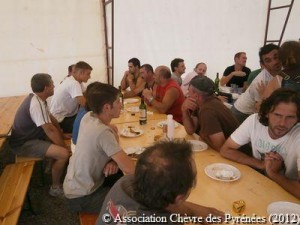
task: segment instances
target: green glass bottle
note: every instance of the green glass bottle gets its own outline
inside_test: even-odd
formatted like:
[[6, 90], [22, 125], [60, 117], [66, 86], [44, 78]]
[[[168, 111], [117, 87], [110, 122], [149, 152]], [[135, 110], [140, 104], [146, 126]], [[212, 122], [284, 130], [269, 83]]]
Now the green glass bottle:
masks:
[[140, 114], [139, 121], [140, 125], [143, 125], [147, 123], [147, 108], [143, 98], [141, 98], [141, 102], [139, 108]]
[[215, 87], [215, 93], [217, 93], [218, 95], [219, 91], [219, 83], [220, 81], [219, 76], [219, 72], [218, 74], [217, 72], [216, 77], [214, 81]]
[[122, 109], [124, 109], [124, 97], [122, 91], [121, 86], [119, 86], [119, 98], [122, 105]]

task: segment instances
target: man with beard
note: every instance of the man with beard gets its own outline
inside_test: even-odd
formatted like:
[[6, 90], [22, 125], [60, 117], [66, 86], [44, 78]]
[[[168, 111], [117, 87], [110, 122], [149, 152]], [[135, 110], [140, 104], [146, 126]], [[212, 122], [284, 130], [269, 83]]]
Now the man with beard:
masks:
[[[222, 147], [220, 152], [222, 156], [232, 160], [252, 167], [256, 169], [261, 170], [271, 179], [280, 185], [287, 191], [299, 198], [300, 198], [300, 123], [300, 93], [295, 91], [281, 88], [277, 90], [268, 98], [262, 102], [259, 113], [249, 116], [244, 122], [229, 138]], [[251, 141], [253, 157], [248, 156], [239, 151], [240, 146], [249, 143]]]

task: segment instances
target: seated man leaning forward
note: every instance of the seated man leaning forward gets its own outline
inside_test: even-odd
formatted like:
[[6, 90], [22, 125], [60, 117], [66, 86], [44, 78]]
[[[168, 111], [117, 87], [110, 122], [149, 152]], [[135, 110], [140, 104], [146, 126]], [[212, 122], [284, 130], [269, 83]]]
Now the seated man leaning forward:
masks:
[[[210, 213], [221, 218], [223, 213], [213, 208], [209, 208], [192, 203], [186, 201], [192, 189], [196, 182], [196, 169], [195, 162], [192, 156], [191, 145], [185, 142], [161, 142], [147, 148], [139, 157], [134, 175], [129, 175], [122, 178], [115, 184], [107, 195], [104, 202], [98, 219], [96, 225], [107, 224], [102, 220], [108, 217], [112, 219], [109, 224], [123, 224], [125, 218], [141, 217], [146, 218], [155, 217], [160, 220], [150, 224], [182, 224], [182, 222], [176, 220], [179, 213], [185, 216], [197, 216], [205, 219]], [[133, 224], [145, 224], [137, 222]]]
[[12, 133], [9, 141], [11, 149], [18, 156], [49, 158], [54, 159], [52, 166], [52, 186], [50, 187], [49, 194], [55, 197], [63, 196], [63, 191], [60, 183], [65, 167], [70, 155], [70, 152], [65, 145], [60, 127], [57, 121], [50, 113], [46, 102], [47, 98], [53, 95], [54, 87], [52, 79], [50, 75], [40, 73], [33, 76], [31, 80], [31, 86], [33, 93], [26, 98], [19, 108], [16, 114], [12, 128]]
[[79, 61], [81, 62], [76, 63], [73, 74], [70, 76], [65, 78], [61, 84], [55, 89], [54, 95], [51, 101], [51, 105], [50, 110], [51, 112], [60, 124], [61, 128], [63, 129], [64, 133], [72, 133], [73, 124], [76, 117], [77, 111], [78, 113], [79, 106], [84, 106], [86, 101], [83, 96], [83, 92], [81, 84], [82, 82], [86, 83], [90, 79], [90, 75], [92, 70], [91, 66], [85, 62]]
[[125, 90], [129, 87], [129, 93], [131, 90], [131, 93], [129, 94], [125, 94], [124, 97], [133, 97], [132, 93], [136, 94], [133, 96], [137, 96], [138, 92], [139, 93], [136, 89], [138, 89], [138, 90], [145, 85], [145, 81], [143, 79], [140, 74], [140, 63], [139, 59], [135, 58], [131, 58], [128, 62], [128, 71], [125, 71], [125, 72], [121, 81], [121, 89], [126, 92]]
[[[261, 107], [258, 114], [254, 114], [247, 118], [243, 123], [230, 137], [221, 148], [221, 155], [232, 160], [252, 167], [257, 169], [264, 170], [267, 176], [281, 186], [287, 191], [299, 198], [300, 198], [300, 123], [300, 93], [286, 89], [278, 89], [268, 98], [262, 102]], [[254, 157], [250, 157], [238, 151], [239, 147], [250, 142], [252, 143], [252, 151]]]
[[153, 91], [152, 89], [146, 89], [143, 91], [143, 95], [147, 104], [151, 105], [161, 113], [172, 114], [174, 119], [175, 120], [180, 123], [182, 122], [181, 106], [184, 100], [184, 96], [181, 89], [178, 85], [171, 77], [171, 72], [169, 68], [165, 66], [158, 66], [155, 70], [154, 77], [156, 86], [155, 84]]
[[[99, 213], [104, 199], [111, 185], [115, 180], [111, 181], [110, 175], [116, 174], [119, 168], [126, 174], [132, 174], [134, 171], [134, 164], [131, 158], [127, 156], [118, 143], [118, 132], [116, 127], [110, 124], [112, 118], [118, 118], [121, 110], [121, 103], [118, 96], [119, 90], [110, 85], [103, 83], [97, 91], [93, 90], [87, 97], [87, 103], [92, 111], [85, 114], [81, 121], [79, 131], [75, 152], [71, 157], [63, 186], [65, 195], [67, 199], [67, 203], [72, 212], [82, 212]], [[118, 175], [116, 179], [120, 177]]]
[[189, 86], [188, 93], [189, 97], [185, 99], [184, 103], [182, 104], [182, 108], [183, 124], [187, 133], [192, 134], [200, 129], [199, 134], [201, 139], [205, 141], [210, 147], [218, 151], [219, 151], [221, 147], [225, 141], [238, 126], [239, 124], [238, 122], [229, 109], [217, 98], [214, 93], [214, 82], [209, 78], [205, 76], [201, 77], [197, 76], [192, 79]]

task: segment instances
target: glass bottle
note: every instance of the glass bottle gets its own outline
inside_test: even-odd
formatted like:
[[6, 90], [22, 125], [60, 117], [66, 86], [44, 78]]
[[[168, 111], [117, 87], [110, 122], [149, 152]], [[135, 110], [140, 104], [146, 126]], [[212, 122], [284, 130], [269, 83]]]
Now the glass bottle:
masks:
[[147, 108], [143, 98], [141, 98], [141, 102], [139, 108], [140, 114], [139, 121], [140, 125], [143, 125], [147, 123]]
[[218, 74], [217, 72], [216, 77], [214, 81], [215, 87], [215, 91], [218, 95], [219, 91], [219, 85], [220, 81], [219, 76], [219, 72]]
[[124, 97], [122, 91], [121, 86], [119, 86], [119, 99], [122, 105], [122, 109], [124, 109]]

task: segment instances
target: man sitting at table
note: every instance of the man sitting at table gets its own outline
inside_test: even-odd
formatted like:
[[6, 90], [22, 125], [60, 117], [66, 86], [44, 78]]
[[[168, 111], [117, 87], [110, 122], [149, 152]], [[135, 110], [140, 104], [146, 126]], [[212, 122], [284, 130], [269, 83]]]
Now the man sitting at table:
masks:
[[236, 85], [240, 88], [244, 88], [244, 90], [246, 89], [247, 85], [247, 80], [249, 75], [251, 71], [248, 67], [244, 66], [246, 65], [247, 58], [245, 52], [239, 52], [235, 54], [234, 59], [235, 64], [226, 68], [220, 81], [221, 86], [227, 85], [225, 86], [231, 87], [231, 83]]
[[219, 151], [221, 147], [225, 141], [238, 126], [239, 124], [231, 112], [216, 96], [214, 92], [214, 82], [209, 78], [205, 76], [201, 77], [197, 76], [192, 79], [189, 86], [188, 93], [189, 97], [185, 99], [184, 103], [182, 104], [182, 108], [183, 124], [187, 133], [192, 135], [198, 129], [200, 129], [199, 134], [200, 138], [206, 142], [210, 147], [218, 151]]
[[171, 67], [172, 72], [171, 77], [174, 81], [176, 81], [179, 86], [183, 85], [182, 84], [182, 80], [181, 76], [185, 73], [186, 66], [185, 68], [184, 60], [180, 58], [176, 58], [172, 60], [170, 65]]
[[[125, 71], [124, 75], [121, 81], [121, 88], [124, 92], [129, 86], [129, 91], [133, 91], [137, 88], [139, 88], [144, 87], [144, 83], [145, 83], [140, 74], [140, 63], [139, 59], [135, 58], [131, 58], [128, 62], [128, 71]], [[132, 95], [128, 97], [133, 97]], [[124, 96], [127, 97], [129, 96]]]
[[183, 92], [184, 96], [187, 96], [189, 84], [192, 79], [197, 76], [205, 76], [207, 69], [207, 65], [205, 63], [201, 62], [195, 66], [194, 70], [186, 75], [182, 83], [181, 88]]
[[34, 94], [30, 94], [23, 102], [19, 108], [16, 114], [12, 128], [12, 133], [9, 141], [12, 152], [19, 156], [33, 157], [46, 158], [54, 159], [52, 166], [52, 186], [50, 187], [49, 194], [55, 197], [63, 196], [63, 192], [60, 181], [62, 177], [65, 167], [70, 155], [70, 152], [65, 145], [60, 127], [57, 121], [49, 112], [46, 100], [53, 95], [54, 87], [52, 79], [50, 75], [40, 73], [33, 76], [31, 80], [31, 87]]
[[259, 54], [260, 61], [264, 68], [258, 75], [247, 89], [236, 101], [231, 109], [231, 110], [235, 116], [239, 121], [241, 123], [250, 115], [256, 112], [256, 103], [260, 102], [262, 97], [262, 93], [264, 88], [270, 81], [273, 77], [277, 75], [281, 68], [281, 64], [278, 55], [279, 46], [272, 44], [267, 44], [260, 49]]
[[154, 80], [154, 74], [153, 67], [149, 64], [143, 64], [140, 69], [140, 75], [143, 79], [144, 80], [144, 84], [137, 87], [133, 90], [127, 91], [125, 91], [124, 96], [124, 98], [128, 98], [142, 95], [142, 91], [146, 88], [147, 89], [152, 89], [155, 83]]
[[[107, 195], [103, 203], [101, 211], [96, 224], [104, 224], [104, 219], [110, 217], [109, 224], [122, 224], [123, 219], [134, 217], [136, 218], [141, 217], [146, 218], [154, 215], [159, 219], [165, 219], [165, 221], [150, 223], [153, 224], [182, 224], [182, 221], [176, 221], [177, 217], [176, 214], [202, 217], [204, 223], [206, 217], [210, 214], [217, 217], [221, 220], [223, 213], [215, 209], [202, 206], [186, 201], [190, 193], [191, 189], [195, 186], [197, 173], [195, 163], [192, 154], [191, 145], [185, 142], [161, 142], [147, 148], [139, 157], [134, 175], [129, 175], [122, 178], [115, 184]], [[137, 222], [134, 224], [145, 224]]]
[[158, 66], [155, 70], [154, 78], [156, 85], [153, 90], [151, 88], [150, 90], [146, 89], [143, 91], [143, 95], [146, 100], [146, 103], [151, 105], [161, 113], [172, 114], [174, 119], [175, 120], [180, 123], [182, 122], [181, 106], [184, 100], [184, 97], [182, 91], [176, 82], [171, 78], [171, 74], [170, 69], [166, 66]]
[[[300, 123], [300, 93], [298, 92], [282, 88], [275, 91], [270, 97], [263, 101], [258, 114], [254, 114], [248, 117], [244, 122], [230, 137], [221, 148], [221, 155], [232, 160], [252, 167], [261, 170], [265, 171], [266, 175], [296, 197], [300, 198]], [[251, 141], [252, 147], [253, 157], [250, 157], [238, 151], [239, 147]]]
[[[121, 109], [121, 103], [118, 96], [119, 92], [115, 87], [107, 84], [102, 84], [98, 90], [93, 90], [87, 97], [87, 103], [92, 111], [85, 114], [81, 121], [79, 131], [77, 142], [74, 153], [71, 157], [69, 163], [66, 176], [63, 184], [64, 192], [67, 199], [67, 203], [70, 209], [75, 212], [82, 212], [99, 213], [105, 196], [116, 179], [120, 177], [117, 173], [120, 168], [125, 174], [133, 174], [135, 166], [130, 157], [126, 155], [119, 145], [118, 140], [118, 132], [116, 126], [110, 125], [111, 119], [119, 117]], [[116, 174], [116, 177], [108, 176]]]
[[66, 77], [63, 81], [55, 90], [54, 95], [51, 101], [50, 108], [51, 112], [60, 124], [61, 127], [65, 133], [72, 133], [73, 124], [76, 117], [77, 111], [78, 113], [79, 106], [84, 106], [86, 101], [83, 96], [83, 92], [81, 84], [82, 82], [86, 83], [90, 79], [90, 75], [93, 68], [85, 62], [81, 61], [77, 63], [76, 62], [74, 72], [72, 76]]

